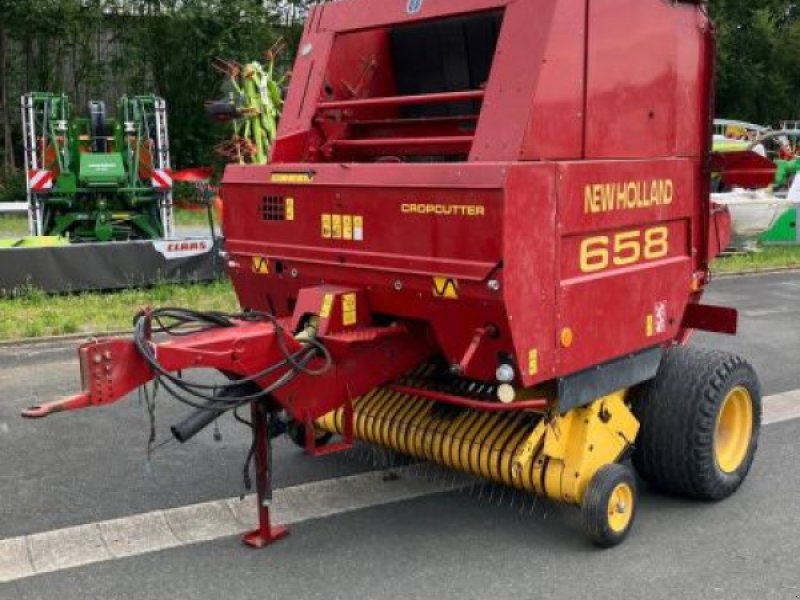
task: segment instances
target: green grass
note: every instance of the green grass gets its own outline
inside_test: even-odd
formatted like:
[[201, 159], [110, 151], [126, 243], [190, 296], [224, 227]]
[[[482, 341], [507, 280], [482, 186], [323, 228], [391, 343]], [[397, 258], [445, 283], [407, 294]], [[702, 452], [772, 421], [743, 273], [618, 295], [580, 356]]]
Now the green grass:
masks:
[[[175, 222], [177, 227], [186, 226], [196, 227], [199, 226], [208, 226], [208, 216], [206, 210], [195, 210], [177, 209], [175, 212]], [[218, 224], [215, 217], [215, 226], [218, 227]]]
[[800, 267], [800, 246], [768, 246], [757, 252], [734, 254], [717, 259], [711, 267], [714, 272], [720, 274], [727, 274], [744, 272], [756, 270], [764, 270], [789, 267]]
[[[28, 234], [27, 214], [0, 214], [0, 238], [5, 237], [15, 237], [24, 236]], [[206, 210], [198, 211], [192, 211], [178, 208], [175, 212], [175, 222], [178, 227], [207, 227], [208, 223], [208, 218]], [[218, 224], [216, 224], [218, 232]]]
[[[143, 307], [176, 306], [203, 310], [238, 311], [238, 305], [229, 280], [206, 284], [164, 284], [141, 290], [129, 290], [110, 293], [89, 293], [59, 296], [52, 296], [33, 290], [27, 291], [14, 298], [0, 298], [0, 340], [82, 333], [99, 333], [131, 330], [132, 316]], [[713, 266], [714, 272], [720, 274], [781, 267], [800, 266], [800, 247], [769, 247], [755, 253], [731, 255], [718, 259]], [[0, 218], [0, 231], [3, 223]]]
[[238, 305], [230, 283], [225, 280], [213, 283], [188, 285], [165, 284], [142, 290], [129, 290], [111, 293], [87, 293], [76, 295], [52, 296], [36, 291], [29, 291], [17, 297], [0, 299], [0, 340], [80, 333], [99, 333], [115, 331], [126, 331], [132, 329], [132, 318], [138, 310], [145, 307], [172, 306], [187, 307], [199, 310], [217, 310], [236, 313]]
[[0, 214], [0, 237], [15, 237], [28, 235], [28, 223], [26, 214]]

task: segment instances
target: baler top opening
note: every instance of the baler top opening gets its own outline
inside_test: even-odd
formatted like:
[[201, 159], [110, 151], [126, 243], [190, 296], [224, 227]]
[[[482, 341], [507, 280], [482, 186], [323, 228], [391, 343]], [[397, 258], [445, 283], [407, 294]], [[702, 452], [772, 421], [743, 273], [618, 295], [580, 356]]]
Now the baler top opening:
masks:
[[503, 17], [501, 9], [407, 24], [401, 24], [338, 34], [334, 40], [314, 121], [316, 132], [321, 138], [321, 162], [351, 161], [356, 162], [456, 162], [466, 160], [470, 152], [481, 111], [485, 87], [489, 79]]

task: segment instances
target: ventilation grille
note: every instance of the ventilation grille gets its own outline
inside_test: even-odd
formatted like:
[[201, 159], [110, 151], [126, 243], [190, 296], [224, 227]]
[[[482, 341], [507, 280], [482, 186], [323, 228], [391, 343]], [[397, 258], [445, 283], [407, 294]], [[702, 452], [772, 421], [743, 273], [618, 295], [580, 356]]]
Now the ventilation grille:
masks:
[[286, 198], [279, 196], [267, 196], [263, 198], [262, 205], [262, 217], [264, 221], [287, 221]]

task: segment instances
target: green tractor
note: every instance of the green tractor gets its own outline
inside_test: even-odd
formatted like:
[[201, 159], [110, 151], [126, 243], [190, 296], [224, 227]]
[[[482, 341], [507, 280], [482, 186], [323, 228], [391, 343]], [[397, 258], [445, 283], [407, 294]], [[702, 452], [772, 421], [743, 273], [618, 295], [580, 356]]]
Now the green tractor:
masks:
[[105, 242], [169, 238], [173, 235], [172, 189], [165, 100], [154, 96], [124, 96], [119, 100], [116, 118], [110, 118], [102, 101], [90, 101], [87, 116], [75, 116], [70, 101], [66, 95], [36, 92], [23, 95], [22, 102], [30, 234], [54, 239], [65, 238], [72, 242]]

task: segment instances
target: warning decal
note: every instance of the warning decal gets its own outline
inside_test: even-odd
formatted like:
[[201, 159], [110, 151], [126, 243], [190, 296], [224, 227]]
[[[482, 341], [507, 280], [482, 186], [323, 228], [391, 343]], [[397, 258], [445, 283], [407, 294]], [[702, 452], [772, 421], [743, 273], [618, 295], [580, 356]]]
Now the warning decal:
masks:
[[456, 279], [441, 277], [433, 277], [433, 295], [440, 298], [453, 299], [458, 299], [458, 289], [459, 285]]
[[322, 306], [320, 312], [320, 317], [324, 319], [325, 318], [329, 318], [331, 313], [334, 298], [332, 294], [326, 294], [323, 299]]
[[646, 320], [646, 333], [647, 337], [651, 337], [665, 333], [667, 330], [668, 325], [667, 302], [657, 302], [654, 306], [653, 313], [647, 315]]
[[364, 240], [364, 219], [362, 215], [339, 214], [330, 214], [326, 213], [321, 215], [321, 234], [323, 239], [329, 239], [360, 242]]
[[539, 369], [539, 357], [537, 349], [530, 349], [528, 356], [528, 375], [533, 376], [537, 374]]
[[355, 293], [342, 295], [342, 321], [344, 326], [354, 325], [357, 321], [357, 302]]
[[264, 275], [269, 275], [269, 263], [267, 258], [254, 256], [252, 259], [252, 271], [257, 274]]

